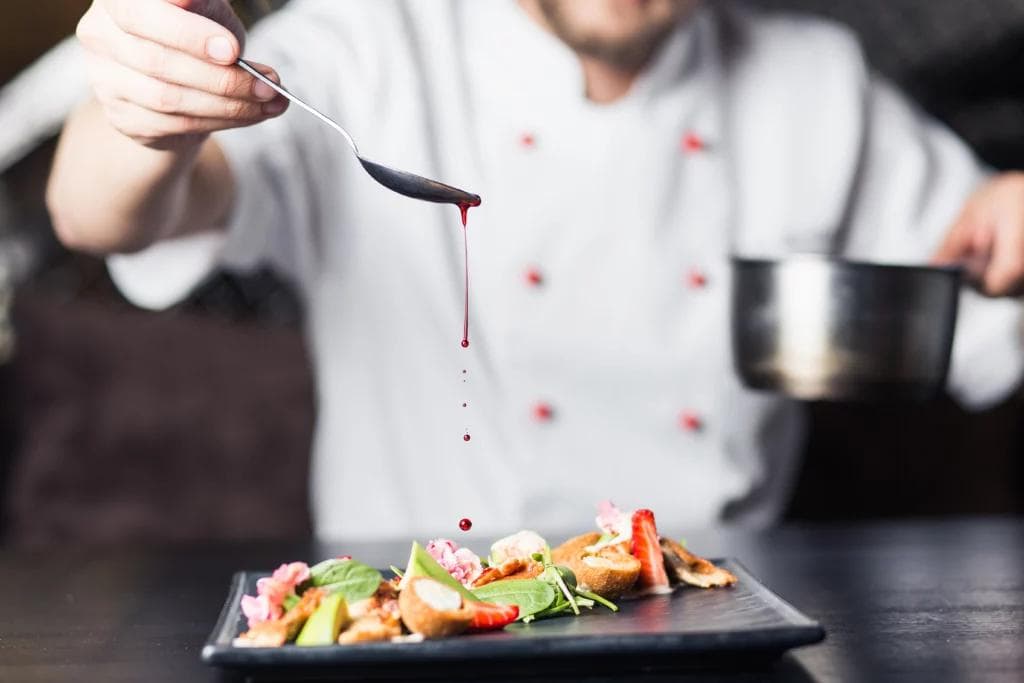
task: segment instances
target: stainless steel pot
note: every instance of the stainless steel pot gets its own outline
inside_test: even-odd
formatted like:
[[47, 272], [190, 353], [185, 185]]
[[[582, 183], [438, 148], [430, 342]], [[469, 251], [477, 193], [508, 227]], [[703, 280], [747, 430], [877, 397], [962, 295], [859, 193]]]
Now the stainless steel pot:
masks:
[[743, 382], [751, 388], [778, 391], [797, 398], [809, 400], [927, 399], [942, 390], [948, 372], [962, 275], [958, 268], [896, 266], [854, 262], [818, 255], [798, 255], [777, 261], [733, 258], [732, 331], [734, 364]]

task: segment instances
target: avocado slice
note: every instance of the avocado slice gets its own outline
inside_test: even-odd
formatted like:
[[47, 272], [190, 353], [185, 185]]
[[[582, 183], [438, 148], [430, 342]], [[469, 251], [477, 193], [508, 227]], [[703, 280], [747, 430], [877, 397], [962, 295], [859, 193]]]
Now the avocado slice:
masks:
[[412, 547], [407, 567], [399, 586], [403, 590], [414, 577], [423, 576], [431, 578], [440, 583], [457, 591], [466, 601], [475, 602], [481, 601], [453, 577], [418, 543], [414, 541]]
[[323, 598], [319, 606], [308, 619], [296, 639], [295, 644], [304, 647], [336, 645], [341, 630], [350, 622], [346, 601], [341, 593], [332, 593]]

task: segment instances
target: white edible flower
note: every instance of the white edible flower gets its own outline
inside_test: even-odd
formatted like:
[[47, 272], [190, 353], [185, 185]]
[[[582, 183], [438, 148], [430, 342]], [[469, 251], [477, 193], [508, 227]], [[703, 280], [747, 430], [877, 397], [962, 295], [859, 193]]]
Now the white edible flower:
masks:
[[490, 560], [493, 565], [498, 565], [510, 559], [528, 559], [537, 553], [545, 554], [548, 550], [548, 544], [540, 535], [533, 531], [524, 530], [498, 540], [491, 547]]

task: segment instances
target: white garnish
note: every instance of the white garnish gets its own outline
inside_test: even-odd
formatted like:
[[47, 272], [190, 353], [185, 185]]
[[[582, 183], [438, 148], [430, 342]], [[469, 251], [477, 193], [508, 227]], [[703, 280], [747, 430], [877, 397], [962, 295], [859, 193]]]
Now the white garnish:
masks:
[[426, 605], [438, 611], [451, 611], [458, 610], [462, 605], [462, 596], [454, 590], [445, 586], [438, 582], [430, 579], [424, 579], [411, 584], [417, 595]]
[[595, 554], [605, 547], [613, 546], [622, 543], [627, 543], [631, 541], [631, 529], [625, 533], [600, 541], [598, 543], [588, 546], [584, 550], [588, 553]]
[[544, 538], [535, 532], [528, 530], [523, 530], [494, 542], [491, 547], [490, 559], [493, 565], [499, 565], [510, 559], [528, 559], [537, 553], [544, 553], [548, 546]]

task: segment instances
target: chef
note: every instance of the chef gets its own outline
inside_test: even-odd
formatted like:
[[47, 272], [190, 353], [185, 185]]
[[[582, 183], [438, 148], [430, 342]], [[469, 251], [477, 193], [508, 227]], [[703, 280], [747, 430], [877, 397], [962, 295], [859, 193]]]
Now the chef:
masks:
[[[813, 19], [758, 14], [726, 3], [689, 0], [365, 0], [296, 0], [246, 36], [223, 0], [96, 0], [77, 31], [88, 58], [94, 95], [65, 126], [48, 196], [58, 235], [71, 247], [106, 254], [116, 282], [133, 302], [158, 309], [181, 299], [215, 268], [248, 269], [268, 264], [295, 284], [304, 303], [318, 389], [318, 418], [311, 486], [317, 532], [329, 538], [454, 533], [463, 517], [488, 536], [523, 527], [579, 526], [601, 499], [654, 508], [664, 529], [727, 523], [768, 524], [779, 518], [797, 472], [806, 424], [802, 406], [776, 395], [744, 390], [733, 373], [729, 353], [729, 254], [778, 256], [799, 248], [889, 263], [988, 259], [976, 291], [964, 291], [948, 390], [968, 407], [991, 406], [1015, 388], [1023, 369], [1021, 304], [1009, 298], [1024, 281], [1024, 180], [1020, 174], [989, 177], [963, 143], [871, 73], [855, 39], [846, 30]], [[336, 133], [232, 65], [242, 55], [348, 128], [367, 157], [478, 192], [485, 201], [469, 215], [470, 347], [462, 349], [463, 237], [457, 209], [409, 200], [374, 183]]]

